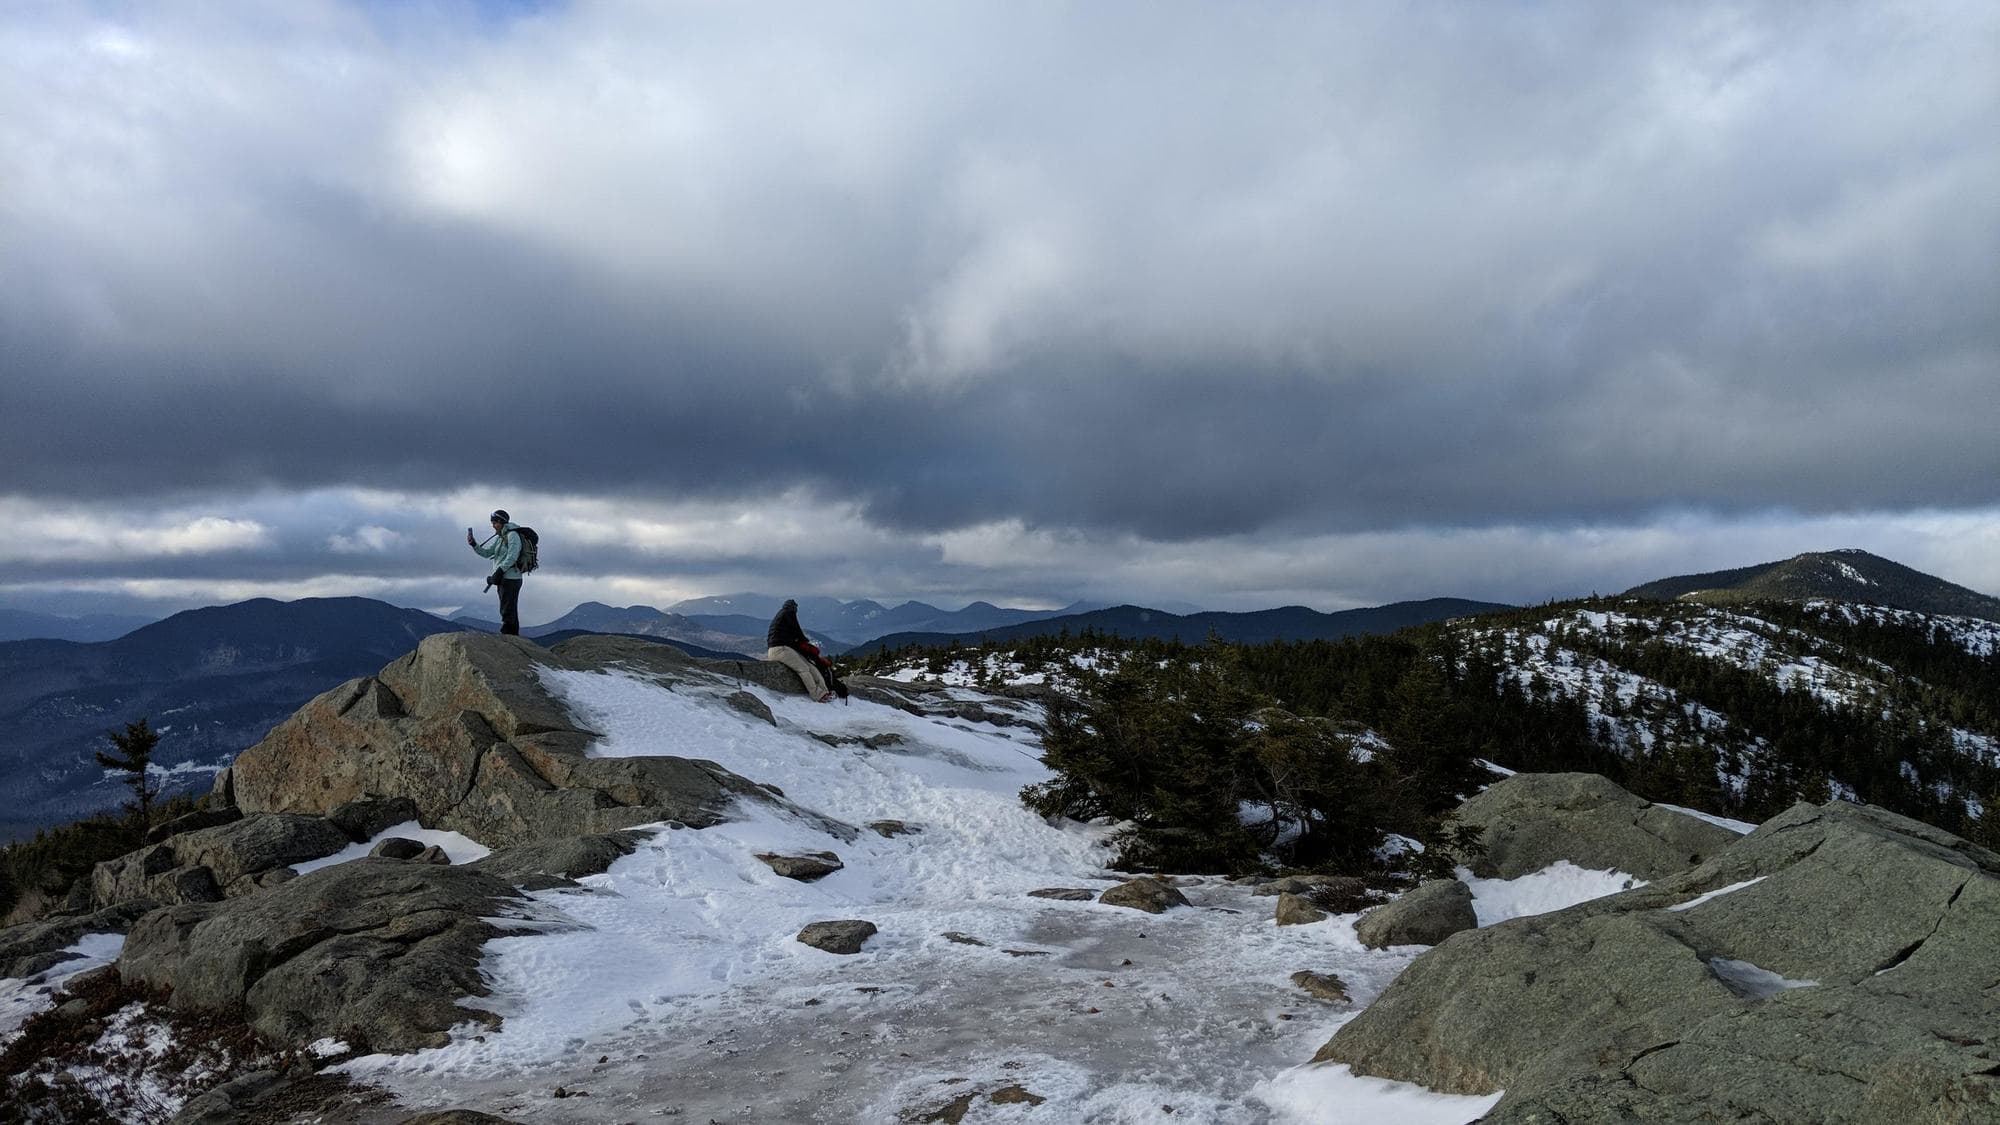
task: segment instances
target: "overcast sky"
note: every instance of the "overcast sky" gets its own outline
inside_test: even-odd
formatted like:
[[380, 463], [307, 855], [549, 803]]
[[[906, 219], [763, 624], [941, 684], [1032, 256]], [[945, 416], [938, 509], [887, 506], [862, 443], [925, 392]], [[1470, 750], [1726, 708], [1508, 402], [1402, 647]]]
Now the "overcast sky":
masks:
[[1991, 593], [2000, 578], [2000, 4], [1968, 3], [975, 3], [71, 2], [13, 1], [0, 32], [0, 605], [61, 610], [174, 608], [253, 596], [363, 594], [436, 609], [477, 601], [482, 568], [461, 537], [498, 505], [545, 533], [546, 569], [523, 598], [531, 622], [586, 599], [657, 604], [731, 590], [1050, 605], [1077, 598], [1334, 609], [1440, 594], [1528, 602], [1855, 545]]

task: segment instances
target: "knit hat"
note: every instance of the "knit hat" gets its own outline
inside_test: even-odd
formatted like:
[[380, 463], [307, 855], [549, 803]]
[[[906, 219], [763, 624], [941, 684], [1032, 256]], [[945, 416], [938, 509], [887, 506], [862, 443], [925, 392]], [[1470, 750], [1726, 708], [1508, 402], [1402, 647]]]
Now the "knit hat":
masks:
[[510, 517], [507, 511], [503, 509], [496, 509], [489, 518], [490, 520], [505, 523], [510, 521]]

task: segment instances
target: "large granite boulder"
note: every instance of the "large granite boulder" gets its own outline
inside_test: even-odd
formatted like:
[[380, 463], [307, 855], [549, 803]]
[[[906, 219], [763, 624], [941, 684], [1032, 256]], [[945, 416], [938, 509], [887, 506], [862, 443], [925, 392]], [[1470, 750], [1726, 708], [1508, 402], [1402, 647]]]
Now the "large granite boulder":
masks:
[[658, 756], [595, 758], [585, 754], [595, 734], [577, 724], [541, 678], [542, 669], [622, 670], [671, 684], [685, 683], [712, 690], [719, 698], [755, 672], [756, 661], [695, 661], [670, 646], [604, 636], [577, 637], [548, 651], [520, 637], [459, 633], [433, 635], [374, 677], [362, 677], [321, 695], [234, 760], [225, 787], [244, 811], [328, 814], [362, 798], [409, 798], [426, 827], [455, 830], [495, 848], [531, 839], [599, 834], [657, 821], [704, 828], [728, 819], [733, 805], [742, 800], [780, 807], [848, 840], [856, 830], [791, 806], [776, 794], [709, 761], [673, 756], [674, 745], [662, 745]]
[[257, 891], [290, 877], [289, 866], [339, 851], [350, 842], [346, 832], [322, 817], [287, 814], [260, 814], [175, 835], [94, 867], [89, 882], [92, 909], [99, 909], [123, 903], [148, 902], [164, 905], [212, 901]]
[[420, 813], [413, 801], [406, 797], [383, 798], [375, 797], [361, 797], [336, 807], [327, 812], [327, 818], [347, 833], [351, 840], [358, 843], [369, 841], [390, 828], [419, 819]]
[[260, 895], [219, 902], [156, 909], [133, 925], [117, 964], [124, 980], [169, 989], [173, 1005], [193, 1009], [241, 1012], [249, 1025], [284, 1042], [301, 1045], [325, 1037], [343, 1038], [358, 1048], [396, 1052], [444, 1045], [449, 1028], [471, 1019], [497, 1026], [498, 1016], [458, 1004], [462, 998], [488, 993], [477, 962], [482, 945], [505, 932], [493, 922], [520, 898], [504, 879], [464, 867], [423, 865], [380, 859], [360, 859], [310, 873]]
[[1367, 948], [1382, 949], [1398, 945], [1436, 945], [1454, 934], [1477, 926], [1471, 893], [1465, 883], [1455, 879], [1439, 879], [1424, 882], [1388, 903], [1368, 911], [1356, 924], [1356, 937]]
[[1159, 878], [1140, 877], [1107, 888], [1096, 897], [1100, 903], [1130, 908], [1160, 915], [1173, 907], [1190, 905], [1189, 900], [1177, 889]]
[[1520, 774], [1506, 778], [1465, 802], [1456, 813], [1460, 824], [1481, 828], [1485, 854], [1468, 865], [1480, 877], [1518, 878], [1564, 859], [1583, 868], [1626, 872], [1650, 880], [1687, 870], [1734, 843], [1739, 835], [1728, 829], [1647, 802], [1599, 775], [1586, 773]]
[[1458, 934], [1421, 956], [1359, 1017], [1342, 1027], [1316, 1058], [1458, 1094], [1507, 1091], [1488, 1122], [1645, 1121], [1971, 1122], [2000, 1120], [2000, 1075], [1994, 1030], [2000, 1027], [2000, 857], [1932, 827], [1875, 808], [1837, 803], [1796, 806], [1694, 869], [1612, 897]]
[[614, 833], [533, 841], [493, 852], [467, 866], [499, 877], [516, 886], [531, 890], [573, 885], [575, 880], [604, 872], [619, 859], [634, 852], [649, 834], [645, 832], [629, 830]]
[[879, 931], [873, 922], [865, 920], [828, 920], [809, 923], [795, 937], [798, 942], [835, 954], [850, 955], [859, 953], [867, 941]]
[[1312, 924], [1325, 920], [1328, 916], [1327, 912], [1317, 907], [1304, 895], [1285, 892], [1280, 892], [1277, 897], [1274, 913], [1275, 924], [1282, 926], [1289, 925]]

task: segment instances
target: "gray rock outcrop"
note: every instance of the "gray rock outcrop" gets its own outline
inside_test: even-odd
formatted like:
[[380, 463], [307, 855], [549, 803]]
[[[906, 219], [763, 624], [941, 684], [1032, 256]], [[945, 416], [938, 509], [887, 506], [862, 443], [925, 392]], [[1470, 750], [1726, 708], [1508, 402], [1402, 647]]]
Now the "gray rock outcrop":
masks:
[[1461, 824], [1481, 828], [1485, 855], [1468, 865], [1480, 877], [1518, 878], [1564, 859], [1583, 868], [1616, 870], [1651, 880], [1687, 870], [1734, 843], [1739, 835], [1728, 829], [1646, 802], [1598, 774], [1574, 773], [1536, 774], [1524, 773], [1505, 778], [1462, 804], [1456, 816]]
[[254, 893], [289, 877], [288, 865], [322, 857], [343, 849], [350, 841], [346, 833], [323, 817], [277, 814], [248, 815], [227, 823], [180, 834], [95, 866], [89, 880], [92, 907], [98, 909], [123, 903], [146, 902], [163, 905], [218, 901], [226, 897]]
[[1343, 1004], [1348, 1003], [1350, 999], [1346, 984], [1337, 974], [1321, 973], [1309, 970], [1299, 970], [1290, 975], [1292, 983], [1313, 997], [1332, 1003]]
[[1258, 883], [1251, 893], [1256, 896], [1271, 896], [1283, 894], [1308, 895], [1322, 888], [1329, 888], [1341, 894], [1357, 894], [1365, 889], [1362, 880], [1349, 876], [1313, 874], [1284, 876]]
[[62, 952], [88, 934], [127, 932], [133, 923], [152, 906], [148, 903], [133, 903], [110, 907], [87, 914], [62, 916], [0, 929], [0, 978], [31, 978], [61, 964], [78, 959], [81, 955]]
[[812, 882], [842, 869], [844, 865], [837, 855], [831, 852], [816, 852], [794, 855], [771, 853], [755, 853], [755, 858], [764, 863], [780, 876], [803, 882]]
[[410, 860], [415, 858], [425, 850], [425, 846], [417, 841], [399, 837], [390, 837], [380, 841], [372, 847], [368, 854], [372, 857], [400, 860]]
[[632, 853], [649, 836], [646, 832], [630, 830], [612, 833], [534, 841], [499, 850], [466, 866], [498, 877], [522, 889], [535, 890], [575, 884], [574, 880], [604, 872], [619, 859]]
[[1098, 902], [1159, 914], [1175, 906], [1190, 906], [1189, 900], [1178, 890], [1160, 879], [1138, 878], [1108, 888], [1098, 895]]
[[277, 1070], [258, 1070], [235, 1077], [188, 1100], [170, 1121], [169, 1125], [239, 1125], [245, 1119], [248, 1108], [260, 1098], [283, 1086], [285, 1078]]
[[877, 927], [871, 922], [864, 920], [831, 920], [809, 923], [796, 936], [796, 941], [833, 954], [850, 955], [859, 953], [868, 939], [878, 932]]
[[381, 798], [377, 797], [361, 797], [338, 806], [327, 812], [327, 818], [347, 833], [353, 842], [366, 842], [392, 827], [420, 819], [420, 813], [414, 801], [406, 797]]
[[1276, 924], [1280, 926], [1317, 923], [1328, 917], [1327, 912], [1320, 909], [1302, 895], [1282, 891], [1277, 897], [1274, 914]]
[[1796, 806], [1693, 870], [1617, 895], [1456, 935], [1420, 957], [1361, 1015], [1340, 1029], [1317, 1058], [1459, 1094], [1507, 1091], [1486, 1120], [1495, 1122], [1648, 1121], [1982, 1122], [2000, 1120], [1999, 1007], [1992, 989], [2000, 978], [2000, 856], [1928, 826], [1877, 808], [1838, 803]]
[[324, 868], [259, 895], [215, 903], [183, 905], [154, 910], [133, 926], [117, 966], [126, 981], [171, 989], [174, 1006], [242, 1013], [247, 1024], [284, 1042], [305, 1043], [324, 1037], [360, 1037], [371, 1050], [404, 1051], [444, 1045], [448, 1028], [470, 1019], [497, 1025], [498, 1016], [458, 1004], [460, 998], [487, 994], [477, 961], [484, 942], [504, 932], [492, 922], [519, 899], [508, 883], [483, 871], [370, 858]]
[[1390, 902], [1365, 913], [1355, 925], [1356, 936], [1367, 948], [1382, 949], [1397, 945], [1436, 945], [1454, 934], [1478, 926], [1470, 891], [1464, 882], [1454, 879], [1428, 880]]
[[731, 677], [757, 679], [759, 661], [695, 661], [671, 647], [609, 636], [580, 636], [546, 651], [523, 638], [470, 633], [436, 634], [374, 676], [357, 679], [319, 696], [234, 761], [226, 786], [244, 811], [327, 814], [356, 800], [384, 795], [409, 798], [425, 827], [458, 831], [494, 848], [533, 839], [599, 834], [657, 821], [705, 828], [728, 818], [732, 804], [745, 800], [779, 807], [847, 840], [856, 830], [794, 807], [772, 792], [709, 761], [673, 756], [668, 745], [656, 756], [593, 758], [585, 753], [595, 734], [578, 726], [540, 678], [540, 669], [622, 669], [664, 682], [699, 686], [721, 696], [734, 687]]
[[777, 725], [775, 717], [769, 706], [749, 691], [737, 690], [724, 697], [724, 703], [732, 709], [749, 715], [773, 726]]

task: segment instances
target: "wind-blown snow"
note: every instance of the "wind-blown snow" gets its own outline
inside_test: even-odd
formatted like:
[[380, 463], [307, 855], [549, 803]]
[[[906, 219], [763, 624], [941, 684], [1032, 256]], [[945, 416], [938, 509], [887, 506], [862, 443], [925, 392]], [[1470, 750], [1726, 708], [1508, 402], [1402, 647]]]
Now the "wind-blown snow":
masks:
[[409, 839], [428, 846], [433, 845], [440, 847], [452, 864], [469, 863], [486, 857], [491, 852], [487, 847], [455, 831], [428, 829], [416, 821], [408, 821], [383, 830], [364, 842], [353, 844], [339, 851], [320, 858], [290, 865], [299, 876], [326, 867], [367, 856], [375, 845], [386, 839], [395, 838]]
[[1759, 876], [1754, 878], [1725, 886], [1702, 894], [1690, 900], [1665, 908], [1670, 912], [1683, 912], [1691, 910], [1717, 898], [1739, 891], [1762, 881], [1766, 876]]
[[83, 971], [111, 963], [116, 959], [125, 941], [123, 934], [85, 934], [61, 952], [78, 955], [33, 977], [0, 979], [0, 1046], [4, 1044], [29, 1017], [50, 1006], [53, 996], [72, 977]]
[[1695, 809], [1663, 803], [1656, 803], [1656, 807], [1662, 808], [1728, 829], [1739, 834], [1746, 834], [1756, 829], [1757, 825], [1750, 822], [1725, 817]]
[[[497, 1033], [467, 1025], [441, 1050], [355, 1060], [345, 1070], [392, 1089], [412, 1108], [476, 1105], [519, 1119], [614, 1122], [639, 1119], [897, 1121], [1016, 1084], [1045, 1100], [1034, 1119], [1088, 1122], [1178, 1120], [1257, 1123], [1378, 1120], [1369, 1105], [1421, 1105], [1440, 1122], [1472, 1121], [1491, 1099], [1452, 1099], [1301, 1066], [1353, 1009], [1310, 998], [1288, 980], [1297, 969], [1339, 974], [1358, 1005], [1377, 996], [1414, 953], [1362, 949], [1349, 914], [1310, 925], [1276, 927], [1272, 900], [1221, 878], [1183, 880], [1193, 906], [1154, 916], [1102, 904], [1029, 898], [1032, 888], [1109, 886], [1107, 827], [1049, 824], [1020, 804], [1019, 787], [1048, 777], [1033, 736], [1022, 729], [927, 719], [858, 699], [842, 708], [754, 689], [775, 712], [777, 727], [729, 709], [699, 689], [609, 673], [547, 673], [581, 725], [603, 733], [594, 755], [672, 754], [704, 758], [783, 791], [797, 805], [854, 825], [894, 818], [920, 830], [913, 835], [840, 837], [777, 809], [742, 807], [742, 819], [704, 830], [664, 829], [579, 891], [538, 892], [533, 908], [546, 932], [491, 941], [483, 963], [492, 994], [467, 1001], [506, 1018]], [[869, 919], [880, 929], [857, 956], [834, 956], [794, 940], [808, 921]], [[811, 884], [778, 877], [753, 852], [835, 851], [846, 868]], [[879, 750], [824, 744], [813, 733], [837, 739], [896, 734], [902, 741]], [[980, 1100], [967, 1120], [1011, 1120], [1018, 1110]], [[555, 1086], [592, 1095], [552, 1101]]]
[[1472, 892], [1474, 914], [1481, 928], [1514, 918], [1553, 912], [1587, 901], [1647, 885], [1645, 881], [1619, 871], [1584, 869], [1563, 859], [1542, 870], [1512, 879], [1488, 879], [1475, 877], [1468, 869], [1458, 868], [1457, 875]]
[[1819, 985], [1817, 980], [1794, 980], [1746, 961], [1724, 958], [1711, 958], [1708, 962], [1711, 969], [1730, 989], [1746, 999], [1765, 999], [1785, 991]]
[[1288, 1071], [1259, 1085], [1256, 1092], [1265, 1100], [1298, 1120], [1335, 1125], [1460, 1125], [1484, 1115], [1499, 1101], [1505, 1091], [1481, 1096], [1439, 1094], [1411, 1084], [1353, 1074], [1344, 1064], [1324, 1064]]

